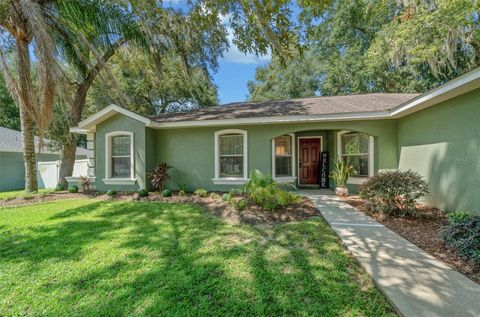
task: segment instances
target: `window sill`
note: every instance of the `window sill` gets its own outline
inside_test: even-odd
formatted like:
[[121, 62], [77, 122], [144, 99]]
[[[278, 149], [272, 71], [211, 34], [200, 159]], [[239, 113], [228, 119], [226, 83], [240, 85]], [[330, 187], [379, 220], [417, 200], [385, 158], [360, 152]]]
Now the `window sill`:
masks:
[[[65, 177], [66, 181], [70, 183], [75, 183], [75, 182], [79, 183], [81, 182], [81, 178], [78, 176], [73, 176], [69, 177]], [[96, 177], [87, 177], [91, 182], [95, 182], [96, 181]]]
[[116, 178], [112, 178], [110, 179], [103, 179], [104, 184], [109, 185], [135, 185], [136, 183], [136, 179], [132, 179]]
[[212, 180], [215, 185], [241, 185], [246, 184], [249, 180], [250, 179], [240, 178], [214, 178]]
[[368, 181], [369, 179], [369, 177], [365, 176], [363, 177], [350, 177], [347, 182], [347, 184], [357, 185], [361, 185]]
[[290, 176], [288, 177], [275, 177], [272, 179], [276, 182], [281, 183], [292, 183], [296, 182], [297, 178], [297, 177]]

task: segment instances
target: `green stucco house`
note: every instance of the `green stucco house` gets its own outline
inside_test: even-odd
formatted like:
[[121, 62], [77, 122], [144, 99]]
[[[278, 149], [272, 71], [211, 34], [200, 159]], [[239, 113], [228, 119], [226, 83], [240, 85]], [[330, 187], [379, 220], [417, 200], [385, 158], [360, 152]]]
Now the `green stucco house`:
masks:
[[[244, 184], [253, 170], [274, 176], [277, 181], [294, 184], [298, 187], [328, 187], [328, 163], [339, 157], [348, 157], [358, 174], [349, 180], [352, 191], [371, 176], [388, 169], [410, 169], [418, 172], [429, 181], [431, 192], [427, 200], [434, 206], [448, 210], [465, 210], [480, 213], [480, 78], [480, 70], [475, 70], [423, 94], [375, 94], [315, 97], [311, 98], [252, 103], [248, 102], [196, 110], [189, 112], [160, 114], [154, 117], [144, 117], [114, 105], [109, 106], [83, 121], [70, 131], [87, 134], [89, 155], [89, 174], [98, 190], [135, 190], [149, 187], [149, 174], [157, 163], [166, 162], [174, 167], [171, 172], [173, 179], [168, 185], [172, 190], [185, 183], [191, 190], [201, 186], [208, 190], [224, 191]], [[78, 181], [71, 177], [70, 182]]]

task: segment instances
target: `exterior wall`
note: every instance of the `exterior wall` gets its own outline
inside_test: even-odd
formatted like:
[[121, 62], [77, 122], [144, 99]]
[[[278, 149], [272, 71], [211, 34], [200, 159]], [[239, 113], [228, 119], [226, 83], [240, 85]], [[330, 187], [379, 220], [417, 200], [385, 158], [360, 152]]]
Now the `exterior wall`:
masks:
[[[144, 124], [138, 121], [120, 114], [117, 114], [97, 125], [95, 137], [96, 142], [95, 153], [95, 173], [96, 175], [95, 188], [100, 191], [106, 191], [110, 189], [114, 189], [122, 191], [135, 191], [141, 188], [146, 188], [147, 184], [145, 171], [147, 159], [146, 158], [146, 129]], [[134, 136], [134, 177], [137, 181], [135, 185], [106, 185], [103, 181], [106, 177], [106, 152], [105, 135], [110, 132], [114, 132], [115, 131], [126, 131], [133, 132]]]
[[399, 120], [398, 125], [398, 138], [399, 168], [415, 170], [428, 179], [431, 193], [426, 202], [444, 210], [466, 210], [480, 214], [480, 196], [478, 192], [480, 185], [480, 89], [479, 89], [410, 115]]
[[[23, 155], [21, 152], [0, 152], [0, 191], [6, 191], [11, 190], [24, 189], [25, 183], [25, 175]], [[37, 154], [37, 161], [55, 161], [60, 160], [60, 155], [56, 154]], [[41, 184], [39, 182], [39, 188], [42, 188]]]
[[279, 124], [271, 124], [260, 126], [232, 126], [174, 129], [156, 130], [155, 157], [157, 163], [166, 162], [174, 167], [171, 172], [172, 180], [167, 186], [175, 190], [180, 184], [186, 184], [192, 190], [198, 187], [202, 187], [208, 190], [230, 190], [235, 185], [214, 185], [212, 179], [214, 175], [214, 133], [221, 130], [234, 128], [248, 131], [248, 173], [257, 170], [265, 174], [271, 174], [271, 138], [290, 133], [317, 134], [320, 129], [324, 137], [324, 148], [329, 150], [331, 159], [336, 157], [335, 137], [332, 133], [325, 130], [338, 131], [347, 129], [366, 133], [375, 136], [375, 170], [397, 168], [397, 126], [395, 120], [372, 120], [370, 121], [330, 122], [323, 123]]

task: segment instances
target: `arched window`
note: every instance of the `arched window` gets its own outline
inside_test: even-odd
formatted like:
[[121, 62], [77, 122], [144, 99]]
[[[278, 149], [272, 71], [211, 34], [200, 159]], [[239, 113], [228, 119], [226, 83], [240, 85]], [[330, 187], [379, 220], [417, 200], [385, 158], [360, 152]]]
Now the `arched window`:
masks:
[[106, 159], [105, 178], [103, 182], [113, 184], [130, 184], [135, 182], [134, 177], [134, 141], [132, 132], [124, 131], [114, 131], [106, 134], [105, 146], [106, 148], [106, 154], [105, 161]]
[[214, 184], [237, 184], [245, 183], [247, 179], [247, 164], [248, 160], [247, 151], [247, 132], [243, 130], [230, 129], [216, 132], [215, 135], [215, 173]]
[[272, 140], [272, 174], [273, 178], [280, 182], [284, 181], [289, 182], [295, 181], [295, 139], [293, 134], [290, 134], [277, 137]]
[[373, 137], [359, 132], [342, 131], [338, 135], [338, 154], [341, 159], [349, 162], [349, 164], [353, 166], [355, 171], [355, 176], [360, 177], [369, 177], [374, 175], [373, 158], [373, 147], [374, 141]]

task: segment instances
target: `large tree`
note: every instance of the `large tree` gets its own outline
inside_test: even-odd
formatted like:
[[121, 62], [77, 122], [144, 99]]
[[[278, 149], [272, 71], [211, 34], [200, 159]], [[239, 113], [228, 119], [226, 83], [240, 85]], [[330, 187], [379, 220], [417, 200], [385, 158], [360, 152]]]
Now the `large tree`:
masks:
[[[336, 0], [324, 11], [321, 20], [309, 28], [305, 54], [294, 55], [293, 61], [284, 66], [274, 58], [270, 65], [258, 69], [255, 80], [249, 84], [250, 99], [258, 100], [300, 97], [317, 94], [328, 95], [376, 92], [414, 92], [427, 90], [478, 66], [478, 15], [474, 1], [455, 0], [417, 1], [377, 0]], [[302, 70], [302, 75], [292, 76], [297, 68]], [[293, 92], [287, 88], [299, 85]], [[310, 65], [306, 72], [302, 65]], [[312, 87], [319, 88], [315, 92]]]
[[[4, 38], [9, 35], [8, 39], [3, 42], [1, 53], [1, 65], [6, 83], [9, 90], [19, 106], [20, 110], [21, 125], [23, 140], [23, 151], [25, 166], [25, 189], [29, 192], [37, 190], [36, 164], [34, 138], [34, 126], [38, 127], [41, 133], [48, 127], [52, 119], [54, 100], [57, 88], [61, 86], [61, 73], [56, 60], [55, 43], [51, 35], [49, 24], [50, 19], [61, 15], [61, 11], [54, 1], [13, 0], [2, 2], [0, 8], [0, 31]], [[35, 58], [37, 66], [34, 74], [31, 65], [31, 53]], [[14, 60], [7, 58], [14, 55]], [[7, 55], [10, 50], [14, 52]]]

